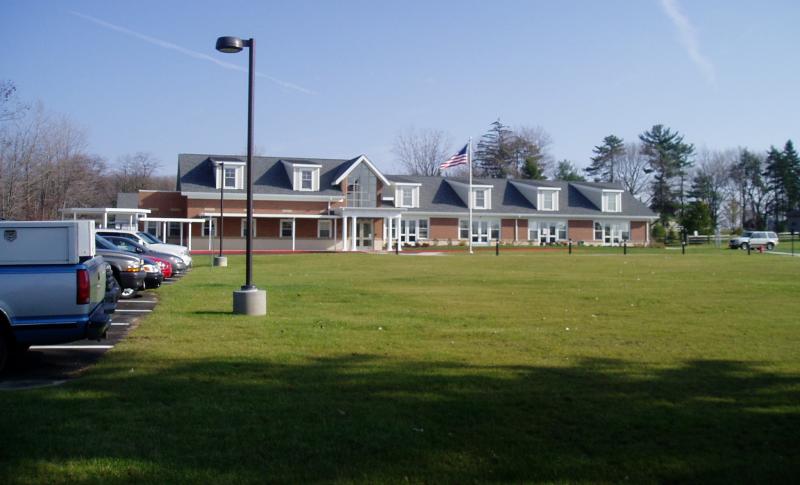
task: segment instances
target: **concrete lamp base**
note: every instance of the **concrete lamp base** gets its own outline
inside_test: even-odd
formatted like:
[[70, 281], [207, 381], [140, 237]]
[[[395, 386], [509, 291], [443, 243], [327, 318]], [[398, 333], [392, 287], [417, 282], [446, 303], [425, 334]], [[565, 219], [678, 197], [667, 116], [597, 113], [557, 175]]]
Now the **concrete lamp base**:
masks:
[[265, 290], [253, 289], [243, 290], [233, 291], [233, 313], [237, 314], [255, 316], [262, 316], [267, 314], [267, 293]]
[[216, 267], [226, 267], [228, 266], [227, 257], [223, 256], [214, 256], [213, 261], [213, 266]]

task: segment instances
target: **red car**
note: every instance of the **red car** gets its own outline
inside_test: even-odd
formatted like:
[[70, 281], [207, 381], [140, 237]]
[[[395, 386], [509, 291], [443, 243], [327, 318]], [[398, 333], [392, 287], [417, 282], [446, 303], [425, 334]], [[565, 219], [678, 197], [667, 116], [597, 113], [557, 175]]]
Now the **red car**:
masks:
[[169, 261], [159, 258], [151, 256], [148, 256], [148, 258], [154, 260], [160, 267], [162, 272], [165, 279], [172, 277], [173, 271], [172, 265]]

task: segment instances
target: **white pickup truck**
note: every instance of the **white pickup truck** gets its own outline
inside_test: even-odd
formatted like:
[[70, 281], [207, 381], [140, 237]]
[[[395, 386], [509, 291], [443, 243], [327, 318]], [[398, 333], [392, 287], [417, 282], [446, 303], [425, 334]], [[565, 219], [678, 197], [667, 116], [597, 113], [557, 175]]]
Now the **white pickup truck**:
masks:
[[25, 350], [31, 345], [55, 344], [83, 339], [99, 339], [104, 337], [110, 325], [110, 317], [105, 310], [104, 299], [106, 295], [106, 264], [101, 256], [95, 256], [94, 226], [92, 221], [50, 221], [36, 222], [0, 221], [0, 371], [5, 364], [10, 353], [16, 350]]

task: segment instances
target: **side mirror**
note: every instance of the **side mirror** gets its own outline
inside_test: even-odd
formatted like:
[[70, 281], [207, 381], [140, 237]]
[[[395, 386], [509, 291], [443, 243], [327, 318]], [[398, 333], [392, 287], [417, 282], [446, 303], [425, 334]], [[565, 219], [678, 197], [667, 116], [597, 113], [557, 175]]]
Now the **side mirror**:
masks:
[[136, 252], [140, 254], [145, 252], [144, 251], [143, 249], [139, 247], [135, 247]]

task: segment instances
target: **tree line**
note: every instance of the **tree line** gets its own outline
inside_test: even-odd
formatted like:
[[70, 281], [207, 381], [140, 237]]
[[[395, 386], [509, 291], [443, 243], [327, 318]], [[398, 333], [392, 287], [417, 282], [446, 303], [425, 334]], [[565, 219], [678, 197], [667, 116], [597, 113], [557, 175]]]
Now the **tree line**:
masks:
[[153, 155], [142, 152], [123, 156], [112, 163], [97, 155], [89, 153], [86, 130], [65, 116], [49, 112], [40, 103], [32, 106], [19, 100], [15, 84], [9, 81], [0, 81], [0, 219], [15, 220], [43, 220], [60, 218], [59, 209], [71, 207], [115, 207], [117, 192], [134, 192], [140, 189], [175, 189], [174, 177], [157, 176], [159, 162]]
[[[677, 131], [658, 123], [639, 134], [636, 140], [629, 142], [613, 134], [604, 137], [601, 143], [593, 148], [588, 165], [581, 170], [570, 160], [555, 160], [550, 151], [552, 139], [541, 127], [513, 129], [496, 119], [478, 142], [473, 159], [473, 173], [481, 177], [568, 180], [618, 184], [648, 205], [660, 217], [655, 232], [665, 231], [676, 224], [687, 232], [713, 233], [717, 229], [765, 229], [788, 230], [789, 215], [800, 208], [800, 160], [791, 140], [786, 141], [781, 148], [772, 147], [762, 152], [741, 148], [722, 150], [698, 150]], [[422, 175], [440, 175], [438, 165], [451, 154], [449, 140], [442, 131], [405, 131], [395, 141], [394, 152], [406, 173]], [[423, 146], [424, 150], [408, 149]]]

